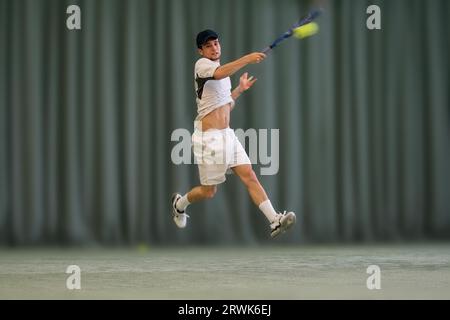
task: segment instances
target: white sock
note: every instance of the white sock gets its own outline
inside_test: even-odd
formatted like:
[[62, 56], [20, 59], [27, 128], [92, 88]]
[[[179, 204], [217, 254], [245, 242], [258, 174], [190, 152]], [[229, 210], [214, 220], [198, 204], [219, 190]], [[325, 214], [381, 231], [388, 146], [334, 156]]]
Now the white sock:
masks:
[[264, 214], [269, 221], [270, 222], [274, 221], [277, 215], [276, 211], [274, 209], [270, 201], [271, 200], [266, 200], [259, 205], [259, 208]]
[[188, 199], [187, 194], [186, 194], [180, 198], [177, 202], [176, 204], [176, 208], [180, 211], [185, 211], [185, 210], [190, 203]]

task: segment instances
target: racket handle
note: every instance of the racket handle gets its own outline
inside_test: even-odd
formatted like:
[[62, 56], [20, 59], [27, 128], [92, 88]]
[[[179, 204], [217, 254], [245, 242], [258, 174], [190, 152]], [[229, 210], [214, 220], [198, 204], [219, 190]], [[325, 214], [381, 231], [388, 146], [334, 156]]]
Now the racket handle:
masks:
[[261, 51], [261, 52], [267, 55], [272, 49], [270, 46], [265, 48]]

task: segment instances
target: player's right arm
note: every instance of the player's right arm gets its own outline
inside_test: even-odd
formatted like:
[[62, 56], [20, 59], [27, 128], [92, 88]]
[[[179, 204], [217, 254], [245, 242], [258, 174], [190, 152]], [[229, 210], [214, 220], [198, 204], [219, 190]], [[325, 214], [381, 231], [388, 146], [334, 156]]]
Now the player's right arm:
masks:
[[223, 79], [232, 75], [239, 70], [249, 64], [258, 63], [265, 59], [266, 55], [260, 52], [255, 52], [244, 56], [236, 60], [221, 66], [216, 69], [213, 76], [215, 80], [219, 80]]

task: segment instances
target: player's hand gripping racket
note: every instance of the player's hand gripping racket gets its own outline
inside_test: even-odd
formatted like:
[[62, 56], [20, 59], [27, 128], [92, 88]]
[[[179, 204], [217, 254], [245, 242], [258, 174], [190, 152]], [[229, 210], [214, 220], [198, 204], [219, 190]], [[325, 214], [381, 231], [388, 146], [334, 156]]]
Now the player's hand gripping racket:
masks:
[[265, 54], [267, 54], [281, 42], [286, 39], [290, 38], [294, 33], [294, 30], [310, 23], [315, 19], [322, 13], [322, 9], [314, 9], [305, 17], [301, 19], [291, 26], [289, 30], [288, 30], [277, 38], [271, 45], [263, 49], [262, 52]]

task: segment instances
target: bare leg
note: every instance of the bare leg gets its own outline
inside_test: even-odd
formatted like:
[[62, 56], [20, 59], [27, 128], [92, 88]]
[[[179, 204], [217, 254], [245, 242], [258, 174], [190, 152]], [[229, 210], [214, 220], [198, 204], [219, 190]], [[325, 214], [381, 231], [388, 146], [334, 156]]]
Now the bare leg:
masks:
[[267, 195], [264, 189], [260, 183], [258, 179], [251, 166], [252, 165], [242, 165], [231, 168], [239, 177], [246, 186], [250, 195], [251, 199], [252, 199], [256, 206], [259, 206], [260, 204], [268, 199]]
[[204, 200], [213, 198], [217, 191], [217, 186], [215, 185], [211, 185], [213, 186], [199, 186], [195, 187], [190, 191], [188, 192], [187, 197], [189, 202], [192, 203]]

